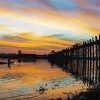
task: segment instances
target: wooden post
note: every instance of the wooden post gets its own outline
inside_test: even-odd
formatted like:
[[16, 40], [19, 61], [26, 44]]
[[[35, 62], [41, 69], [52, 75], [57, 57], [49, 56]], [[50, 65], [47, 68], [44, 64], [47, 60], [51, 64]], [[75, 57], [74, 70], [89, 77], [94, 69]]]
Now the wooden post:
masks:
[[94, 79], [94, 69], [95, 71], [94, 66], [94, 60], [95, 62], [94, 53], [95, 53], [94, 50], [94, 38], [92, 38], [93, 46], [92, 50], [93, 50], [92, 54], [93, 52], [92, 56], [93, 66], [93, 71], [92, 69], [93, 73], [93, 81]]
[[79, 62], [79, 44], [77, 44], [77, 74], [78, 76], [78, 72]]
[[98, 64], [98, 60], [97, 56], [98, 58], [97, 53], [98, 52], [97, 49], [98, 49], [97, 44], [97, 36], [95, 36], [95, 41], [96, 45], [95, 43], [96, 47], [95, 49], [97, 50], [95, 50], [96, 54], [95, 58], [96, 60], [96, 69], [95, 80], [97, 83], [97, 70]]
[[91, 38], [90, 41], [90, 77], [91, 75], [91, 69], [92, 71], [91, 67], [92, 69], [92, 64], [91, 53], [91, 48], [92, 50], [91, 45]]
[[99, 37], [99, 66], [98, 66], [100, 69], [100, 34]]
[[87, 41], [88, 45], [87, 50], [88, 48], [87, 52], [88, 50], [87, 54], [88, 52], [87, 56], [88, 64], [87, 73], [89, 77], [89, 41]]
[[[99, 67], [98, 65], [99, 69], [100, 70], [100, 34], [99, 36], [99, 52], [98, 50], [99, 54]], [[100, 72], [99, 70], [99, 74], [98, 79], [100, 82]]]
[[83, 45], [82, 49], [83, 49], [82, 53], [83, 57], [82, 58], [83, 62], [82, 60], [83, 65], [82, 68], [83, 66], [82, 72], [83, 77], [84, 75], [85, 69], [84, 71], [85, 67], [85, 64], [84, 59], [85, 61], [84, 56], [84, 45], [85, 45], [83, 41]]
[[85, 53], [84, 51], [85, 58], [84, 56], [85, 64], [85, 75], [86, 77], [86, 73], [87, 61], [87, 44], [85, 40]]

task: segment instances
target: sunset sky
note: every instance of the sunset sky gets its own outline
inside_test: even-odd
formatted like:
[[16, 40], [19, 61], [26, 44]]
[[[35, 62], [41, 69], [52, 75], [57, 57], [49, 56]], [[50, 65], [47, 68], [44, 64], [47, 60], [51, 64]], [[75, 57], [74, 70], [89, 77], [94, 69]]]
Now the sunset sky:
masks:
[[16, 53], [19, 49], [23, 51], [25, 53], [31, 53], [44, 54], [48, 53], [52, 50], [56, 50], [54, 51], [60, 50], [78, 42], [80, 42], [89, 39], [93, 36], [100, 34], [100, 0], [0, 0], [0, 53], [7, 53], [14, 52]]

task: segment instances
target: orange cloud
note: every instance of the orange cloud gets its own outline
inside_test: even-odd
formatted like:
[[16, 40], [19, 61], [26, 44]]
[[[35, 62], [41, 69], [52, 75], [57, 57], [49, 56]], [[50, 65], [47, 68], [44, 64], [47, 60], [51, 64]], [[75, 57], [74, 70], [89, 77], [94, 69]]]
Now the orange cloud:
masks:
[[[8, 38], [4, 39], [6, 38], [2, 39], [0, 39], [0, 45], [5, 45], [9, 46], [6, 48], [10, 48], [8, 47], [12, 48], [14, 47], [15, 49], [12, 49], [16, 51], [16, 48], [18, 51], [18, 49], [22, 49], [24, 52], [39, 53], [39, 54], [44, 53], [49, 53], [52, 49], [56, 50], [60, 49], [65, 48], [75, 43], [75, 41], [68, 41], [59, 39], [52, 37], [48, 37], [42, 36], [44, 37], [37, 37], [36, 35], [36, 38], [30, 34], [28, 33], [21, 33], [23, 34], [19, 34], [18, 37], [20, 38], [22, 37], [24, 41], [23, 43], [23, 41], [11, 40]], [[31, 35], [31, 39], [30, 37]], [[42, 49], [43, 48], [45, 49]]]
[[[64, 48], [73, 44], [77, 42], [77, 37], [83, 37], [87, 35], [89, 36], [96, 35], [100, 33], [100, 28], [98, 23], [100, 23], [100, 16], [94, 15], [91, 13], [84, 13], [83, 11], [79, 11], [78, 9], [78, 13], [77, 16], [72, 16], [64, 13], [55, 9], [48, 7], [45, 9], [44, 10], [39, 8], [24, 7], [24, 6], [20, 8], [20, 11], [11, 9], [3, 6], [1, 7], [0, 8], [0, 14], [2, 18], [6, 17], [8, 19], [13, 19], [17, 22], [18, 20], [20, 23], [16, 23], [19, 24], [17, 25], [14, 23], [15, 26], [13, 26], [13, 21], [12, 22], [8, 21], [7, 25], [0, 24], [0, 30], [5, 30], [3, 31], [9, 32], [9, 36], [14, 34], [16, 39], [1, 38], [0, 41], [0, 45], [7, 45], [13, 47], [11, 48], [16, 47], [17, 49], [21, 48], [22, 49], [26, 52], [44, 53], [44, 52], [48, 53], [51, 49], [58, 50]], [[58, 38], [56, 38], [52, 36], [50, 38], [50, 35], [59, 33], [59, 29], [62, 30], [64, 30], [65, 33], [60, 32], [60, 34], [66, 34], [68, 38], [65, 40]], [[36, 25], [39, 26], [36, 30], [39, 32], [37, 32], [33, 31], [36, 29], [33, 29]], [[18, 41], [17, 39], [19, 38], [23, 38], [23, 41]], [[41, 28], [45, 28], [44, 29], [43, 31], [42, 33]], [[22, 32], [22, 28], [26, 31]], [[21, 24], [22, 24], [22, 27], [19, 27], [20, 25]], [[83, 4], [85, 2], [79, 2]], [[29, 28], [29, 30], [25, 30], [27, 28]], [[12, 26], [9, 24], [12, 23]], [[72, 40], [73, 38], [74, 35], [74, 40]], [[26, 23], [24, 26], [24, 22]], [[77, 0], [78, 2], [80, 1], [78, 0]], [[68, 13], [68, 11], [65, 12]], [[31, 30], [30, 28], [31, 26]], [[68, 31], [68, 35], [67, 33]], [[42, 49], [43, 48], [45, 49]]]

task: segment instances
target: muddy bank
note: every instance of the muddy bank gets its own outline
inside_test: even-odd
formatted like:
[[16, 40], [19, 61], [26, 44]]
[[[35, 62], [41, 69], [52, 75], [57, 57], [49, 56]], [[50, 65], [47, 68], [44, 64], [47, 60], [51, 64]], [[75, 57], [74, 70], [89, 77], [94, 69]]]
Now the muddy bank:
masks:
[[72, 97], [74, 98], [70, 99], [71, 100], [100, 100], [100, 83], [98, 84], [92, 88], [87, 90], [86, 92], [82, 92]]
[[52, 100], [100, 100], [100, 82], [99, 84], [93, 87], [94, 88], [87, 89], [87, 91], [78, 93], [72, 97], [70, 94], [66, 99], [61, 98], [53, 99], [49, 99]]

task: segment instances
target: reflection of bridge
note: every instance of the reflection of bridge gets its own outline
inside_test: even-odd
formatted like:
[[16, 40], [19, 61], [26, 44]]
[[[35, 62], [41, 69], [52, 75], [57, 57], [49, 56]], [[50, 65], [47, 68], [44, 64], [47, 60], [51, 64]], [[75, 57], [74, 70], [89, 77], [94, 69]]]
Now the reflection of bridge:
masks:
[[64, 67], [64, 69], [69, 69], [72, 73], [80, 76], [84, 76], [88, 77], [89, 75], [89, 78], [95, 81], [100, 80], [100, 70], [99, 72], [100, 66], [100, 34], [98, 39], [97, 35], [96, 37], [91, 39], [87, 41], [85, 41], [82, 43], [78, 43], [74, 45], [69, 48], [64, 49], [61, 51], [56, 52], [52, 52], [52, 53], [48, 55], [48, 60], [53, 63], [56, 64], [57, 64]]

